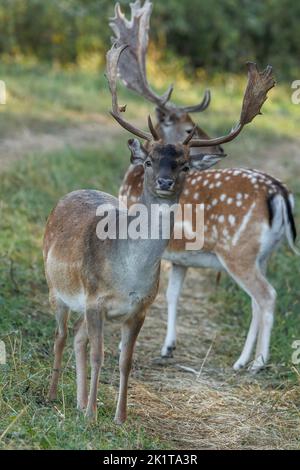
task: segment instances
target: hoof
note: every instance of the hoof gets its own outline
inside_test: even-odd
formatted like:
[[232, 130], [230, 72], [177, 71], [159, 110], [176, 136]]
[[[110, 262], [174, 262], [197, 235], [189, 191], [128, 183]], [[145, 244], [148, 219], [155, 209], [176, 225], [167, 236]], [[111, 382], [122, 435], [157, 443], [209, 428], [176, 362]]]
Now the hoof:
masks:
[[52, 392], [49, 392], [48, 396], [47, 397], [47, 398], [49, 402], [53, 402], [56, 401], [57, 397], [57, 394]]
[[87, 422], [92, 423], [96, 423], [97, 421], [97, 413], [94, 411], [88, 410], [88, 408], [85, 412], [85, 418]]
[[77, 410], [82, 413], [85, 413], [86, 411], [87, 405], [77, 404]]
[[161, 351], [161, 357], [164, 358], [173, 358], [173, 352], [176, 348], [176, 345], [172, 345], [172, 346], [163, 347]]
[[114, 423], [119, 426], [121, 426], [125, 423], [126, 419], [126, 415], [125, 417], [120, 417], [116, 416], [114, 419]]
[[248, 370], [251, 375], [255, 375], [262, 371], [265, 368], [262, 366], [251, 366]]
[[258, 373], [264, 369], [265, 368], [265, 364], [260, 358], [259, 360], [255, 360], [252, 365], [248, 369], [251, 374], [254, 375]]
[[244, 368], [246, 364], [238, 360], [238, 361], [235, 362], [233, 366], [233, 370], [235, 371], [239, 371], [243, 369]]

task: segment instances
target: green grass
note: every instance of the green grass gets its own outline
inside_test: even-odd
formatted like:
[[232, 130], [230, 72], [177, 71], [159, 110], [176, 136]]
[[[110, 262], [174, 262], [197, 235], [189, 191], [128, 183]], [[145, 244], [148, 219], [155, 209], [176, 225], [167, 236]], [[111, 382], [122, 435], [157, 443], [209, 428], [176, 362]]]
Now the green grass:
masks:
[[[0, 79], [5, 81], [7, 89], [7, 106], [0, 106], [0, 136], [16, 135], [20, 129], [27, 127], [36, 132], [55, 132], [67, 127], [96, 119], [99, 113], [104, 113], [109, 118], [107, 112], [110, 108], [111, 101], [103, 71], [89, 72], [73, 68], [63, 69], [45, 64], [8, 63], [2, 62], [0, 66]], [[194, 104], [202, 99], [204, 88], [210, 88], [212, 92], [212, 101], [208, 110], [203, 114], [195, 115], [195, 119], [209, 132], [217, 134], [229, 129], [237, 120], [240, 112], [241, 102], [247, 80], [246, 70], [241, 76], [228, 75], [206, 77], [192, 84], [182, 77], [182, 72], [175, 67], [169, 70], [150, 61], [149, 66], [150, 81], [155, 89], [162, 93], [171, 82], [176, 82], [173, 96], [174, 102], [181, 104]], [[258, 117], [247, 132], [251, 139], [259, 139], [259, 143], [274, 143], [274, 139], [291, 138], [298, 134], [300, 123], [299, 106], [291, 104], [291, 89], [289, 83], [278, 83], [276, 88], [270, 92], [271, 99], [264, 105], [264, 113], [273, 118], [265, 119]], [[119, 86], [119, 102], [128, 104], [127, 111], [128, 117], [138, 117], [145, 124], [148, 111], [154, 112], [152, 106], [132, 93], [128, 92], [123, 86]], [[171, 73], [176, 73], [175, 78]]]
[[[51, 368], [54, 318], [50, 316], [41, 253], [43, 231], [47, 215], [60, 197], [72, 190], [80, 188], [95, 188], [116, 194], [129, 159], [124, 140], [128, 135], [124, 134], [110, 143], [105, 143], [97, 150], [89, 148], [78, 150], [66, 148], [58, 152], [31, 155], [14, 165], [8, 172], [0, 174], [0, 337], [6, 344], [8, 356], [7, 366], [0, 366], [0, 447], [5, 448], [67, 449], [166, 448], [171, 444], [147, 434], [132, 410], [125, 428], [116, 427], [112, 421], [115, 405], [117, 372], [116, 337], [107, 342], [106, 361], [101, 381], [98, 425], [87, 425], [75, 407], [75, 373], [71, 341], [66, 352], [67, 360], [58, 402], [51, 406], [45, 399]], [[103, 77], [99, 74], [86, 73], [75, 70], [65, 71], [38, 65], [1, 64], [0, 78], [6, 81], [8, 89], [8, 105], [0, 110], [0, 136], [16, 136], [25, 125], [35, 132], [57, 132], [62, 128], [94, 120], [95, 116], [109, 109], [110, 100]], [[276, 320], [271, 351], [272, 362], [279, 365], [287, 387], [295, 383], [296, 374], [291, 365], [292, 341], [300, 338], [299, 306], [299, 259], [291, 255], [287, 249], [282, 249], [274, 259], [270, 267], [271, 279], [279, 294]], [[250, 152], [256, 153], [285, 139], [291, 139], [299, 128], [298, 107], [290, 105], [288, 86], [282, 85], [274, 94], [274, 98], [266, 104], [265, 118], [260, 118], [237, 143], [229, 145], [229, 150], [235, 158]], [[229, 280], [224, 278], [218, 292], [212, 299], [218, 306], [222, 331], [231, 338], [231, 343], [216, 345], [219, 364], [231, 366], [241, 350], [240, 332], [247, 330], [250, 310], [248, 298]], [[229, 86], [217, 78], [213, 80], [214, 99], [211, 110], [196, 119], [207, 129], [214, 134], [222, 132], [235, 121], [239, 113], [240, 101], [245, 79], [229, 77]], [[120, 101], [129, 103], [130, 116], [136, 115], [144, 118], [147, 106], [136, 106], [138, 101], [123, 91]], [[204, 82], [197, 92], [187, 90], [186, 85], [179, 86], [178, 100], [182, 102], [195, 102], [200, 97]], [[299, 166], [289, 182], [296, 193], [298, 206], [300, 206]]]
[[[7, 136], [16, 135], [18, 131], [26, 127], [37, 133], [41, 132], [54, 133], [67, 127], [74, 126], [97, 119], [98, 113], [104, 113], [109, 120], [108, 111], [111, 106], [111, 98], [107, 92], [108, 88], [103, 70], [98, 72], [87, 72], [77, 69], [71, 69], [67, 70], [48, 66], [47, 64], [0, 63], [0, 80], [5, 81], [7, 92], [7, 106], [0, 106], [0, 136]], [[119, 98], [120, 104], [129, 102], [133, 105], [128, 107], [128, 116], [134, 116], [134, 106], [138, 99], [133, 93], [129, 94], [124, 87], [120, 87]], [[142, 104], [138, 107], [140, 115], [150, 108]]]

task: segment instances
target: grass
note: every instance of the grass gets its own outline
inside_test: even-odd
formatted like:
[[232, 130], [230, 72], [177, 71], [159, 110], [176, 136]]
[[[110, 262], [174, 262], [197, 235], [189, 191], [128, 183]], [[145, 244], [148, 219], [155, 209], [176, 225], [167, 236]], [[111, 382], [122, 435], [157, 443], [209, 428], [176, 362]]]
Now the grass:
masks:
[[[100, 112], [106, 114], [111, 104], [103, 71], [89, 72], [77, 69], [63, 69], [45, 64], [37, 64], [18, 62], [12, 63], [3, 61], [0, 65], [0, 79], [5, 81], [7, 89], [7, 107], [0, 107], [0, 137], [14, 135], [21, 129], [27, 127], [36, 132], [56, 132], [63, 128], [95, 119]], [[160, 93], [164, 92], [171, 80], [176, 83], [173, 95], [174, 101], [180, 104], [194, 104], [201, 100], [204, 88], [210, 88], [212, 92], [212, 103], [204, 115], [195, 116], [208, 132], [222, 133], [235, 123], [239, 114], [242, 98], [246, 83], [246, 72], [240, 76], [226, 74], [212, 77], [200, 77], [193, 85], [183, 76], [178, 66], [165, 67], [151, 59], [148, 68], [153, 86]], [[264, 114], [273, 115], [273, 119], [264, 119], [258, 118], [248, 131], [250, 138], [254, 136], [264, 143], [274, 141], [274, 139], [293, 138], [298, 132], [300, 121], [299, 108], [291, 103], [291, 89], [289, 83], [279, 83], [270, 94], [272, 98], [264, 106]], [[145, 120], [146, 113], [153, 110], [152, 106], [120, 86], [119, 91], [119, 103], [128, 103], [128, 116]]]
[[[54, 319], [50, 317], [41, 253], [43, 230], [47, 215], [58, 199], [71, 190], [86, 187], [95, 188], [116, 194], [128, 162], [128, 153], [124, 145], [125, 133], [110, 142], [106, 141], [97, 149], [88, 147], [79, 151], [69, 146], [54, 152], [28, 155], [0, 176], [0, 338], [6, 345], [8, 358], [6, 366], [0, 366], [0, 447], [7, 449], [110, 449], [169, 448], [175, 445], [170, 432], [165, 439], [158, 428], [151, 432], [133, 409], [124, 428], [116, 427], [112, 421], [115, 406], [117, 373], [117, 334], [106, 339], [106, 361], [101, 380], [98, 425], [87, 425], [75, 408], [75, 374], [71, 340], [68, 346], [59, 399], [55, 405], [49, 404], [45, 399], [51, 366]], [[35, 133], [48, 131], [55, 133], [65, 128], [94, 120], [109, 107], [109, 95], [104, 91], [105, 83], [102, 75], [71, 70], [66, 71], [39, 65], [1, 64], [0, 78], [6, 81], [8, 89], [8, 105], [0, 111], [1, 136], [18, 138], [18, 132], [27, 126]], [[270, 269], [270, 278], [278, 293], [278, 307], [271, 351], [271, 366], [260, 382], [261, 386], [282, 387], [287, 391], [294, 388], [299, 379], [299, 372], [291, 363], [292, 341], [300, 338], [299, 305], [299, 260], [283, 248], [273, 260]], [[227, 147], [234, 160], [244, 162], [244, 153], [261, 156], [262, 148], [270, 149], [271, 154], [278, 143], [290, 141], [299, 127], [298, 108], [289, 104], [289, 87], [283, 84], [266, 105], [265, 116], [249, 128], [243, 138]], [[241, 350], [241, 331], [246, 332], [249, 321], [249, 303], [247, 297], [229, 280], [224, 278], [218, 291], [212, 295], [212, 303], [217, 306], [221, 334], [216, 346], [213, 363], [217, 367], [231, 366]], [[199, 118], [204, 127], [215, 135], [233, 123], [238, 115], [244, 79], [229, 76], [227, 85], [217, 77], [212, 80], [214, 95], [212, 109]], [[123, 91], [121, 100], [129, 103], [130, 114], [143, 118], [148, 106], [135, 106], [141, 102]], [[177, 97], [180, 102], [194, 102], [202, 94], [188, 90], [186, 82], [182, 80], [179, 84]], [[296, 193], [298, 208], [300, 204], [299, 165], [293, 165], [288, 182]]]

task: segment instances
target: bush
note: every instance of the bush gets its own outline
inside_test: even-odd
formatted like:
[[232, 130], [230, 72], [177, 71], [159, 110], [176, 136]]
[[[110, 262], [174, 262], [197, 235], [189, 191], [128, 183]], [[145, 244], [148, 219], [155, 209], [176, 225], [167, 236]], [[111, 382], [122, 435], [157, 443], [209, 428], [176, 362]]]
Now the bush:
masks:
[[[246, 60], [256, 60], [262, 65], [273, 63], [278, 74], [287, 78], [292, 75], [298, 66], [298, 58], [300, 54], [300, 31], [297, 20], [300, 16], [300, 3], [290, 0], [212, 0], [191, 0], [187, 2], [180, 0], [164, 0], [163, 2], [154, 0], [154, 9], [151, 26], [151, 36], [166, 52], [183, 57], [191, 69], [204, 67], [210, 71], [239, 71]], [[105, 52], [109, 46], [111, 32], [108, 25], [108, 17], [113, 15], [114, 1], [108, 0], [0, 0], [0, 52], [12, 56], [21, 55], [38, 57], [36, 59], [65, 64], [72, 63], [80, 63], [84, 57], [98, 55], [100, 64], [104, 62]], [[129, 0], [124, 0], [120, 2], [127, 12], [129, 11]]]

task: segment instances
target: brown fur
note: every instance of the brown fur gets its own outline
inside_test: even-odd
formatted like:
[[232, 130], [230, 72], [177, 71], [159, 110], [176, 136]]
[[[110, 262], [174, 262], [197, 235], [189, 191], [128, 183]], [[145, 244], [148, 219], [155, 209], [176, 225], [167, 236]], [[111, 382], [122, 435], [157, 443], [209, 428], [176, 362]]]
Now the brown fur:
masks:
[[[228, 234], [231, 239], [255, 200], [256, 205], [252, 220], [269, 220], [267, 200], [270, 194], [275, 194], [278, 190], [273, 180], [267, 174], [257, 173], [256, 183], [246, 169], [227, 169], [225, 170], [207, 170], [200, 172], [195, 170], [190, 172], [186, 178], [184, 188], [180, 198], [180, 205], [193, 204], [193, 230], [195, 230], [195, 210], [196, 204], [204, 204], [204, 221], [206, 226], [204, 251], [215, 251], [222, 248], [225, 242], [223, 234], [224, 229], [228, 229]], [[134, 204], [139, 198], [143, 182], [143, 167], [139, 165], [128, 168], [118, 195], [128, 197], [128, 205]], [[188, 239], [184, 238], [180, 240], [171, 239], [168, 250], [180, 251], [184, 249]], [[235, 218], [235, 223], [231, 224], [229, 220], [230, 215]], [[213, 233], [214, 226], [220, 236], [215, 237]], [[250, 229], [255, 231], [255, 225], [251, 224]], [[220, 222], [219, 216], [224, 216], [224, 221]], [[225, 200], [220, 200], [222, 195], [226, 196]], [[241, 194], [241, 199], [237, 199], [237, 194]], [[247, 234], [251, 238], [248, 229]], [[214, 200], [218, 202], [213, 205]]]

